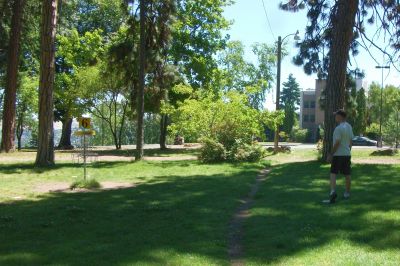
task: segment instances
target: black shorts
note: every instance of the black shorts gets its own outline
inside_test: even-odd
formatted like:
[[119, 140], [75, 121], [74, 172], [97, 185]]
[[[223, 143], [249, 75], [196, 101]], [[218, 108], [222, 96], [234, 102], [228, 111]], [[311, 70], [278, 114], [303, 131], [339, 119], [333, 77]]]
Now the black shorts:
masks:
[[336, 174], [351, 175], [351, 156], [333, 156], [331, 167], [331, 172], [332, 174]]

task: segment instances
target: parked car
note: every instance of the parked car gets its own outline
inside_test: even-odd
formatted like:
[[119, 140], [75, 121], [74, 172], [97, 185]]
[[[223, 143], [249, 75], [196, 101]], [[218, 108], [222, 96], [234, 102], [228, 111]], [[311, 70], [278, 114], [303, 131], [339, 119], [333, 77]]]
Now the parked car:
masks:
[[369, 138], [361, 136], [357, 136], [353, 138], [353, 146], [377, 146], [377, 141], [369, 139]]

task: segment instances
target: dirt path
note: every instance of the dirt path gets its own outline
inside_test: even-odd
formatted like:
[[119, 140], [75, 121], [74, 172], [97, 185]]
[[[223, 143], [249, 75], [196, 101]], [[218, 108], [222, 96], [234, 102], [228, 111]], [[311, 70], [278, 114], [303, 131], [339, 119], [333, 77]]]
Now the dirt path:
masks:
[[252, 186], [250, 191], [247, 197], [243, 199], [241, 204], [231, 221], [229, 226], [228, 245], [228, 253], [231, 265], [236, 266], [240, 266], [245, 265], [243, 258], [244, 253], [243, 248], [242, 242], [244, 233], [242, 228], [244, 220], [249, 217], [249, 211], [252, 205], [254, 198], [257, 193], [262, 182], [266, 179], [268, 174], [271, 170], [266, 169], [261, 171], [257, 177], [255, 182]]

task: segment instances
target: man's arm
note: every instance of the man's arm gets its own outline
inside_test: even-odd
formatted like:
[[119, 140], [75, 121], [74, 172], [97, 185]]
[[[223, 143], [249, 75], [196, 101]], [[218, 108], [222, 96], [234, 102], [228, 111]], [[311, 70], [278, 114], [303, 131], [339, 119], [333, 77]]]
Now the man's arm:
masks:
[[340, 140], [337, 140], [334, 145], [332, 150], [331, 154], [329, 154], [328, 158], [327, 162], [328, 160], [328, 163], [331, 163], [333, 159], [333, 156], [336, 152], [340, 145]]
[[335, 154], [338, 149], [340, 145], [340, 140], [337, 140], [333, 147], [332, 151], [331, 155], [332, 153], [332, 157], [334, 153]]

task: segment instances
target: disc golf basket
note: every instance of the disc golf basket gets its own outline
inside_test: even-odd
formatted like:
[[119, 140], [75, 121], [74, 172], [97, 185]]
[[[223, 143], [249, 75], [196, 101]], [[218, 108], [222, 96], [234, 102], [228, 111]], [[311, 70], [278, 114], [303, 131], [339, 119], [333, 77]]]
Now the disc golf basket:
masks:
[[95, 134], [95, 131], [91, 129], [90, 123], [90, 119], [86, 118], [80, 118], [79, 121], [80, 129], [74, 133], [75, 136], [80, 137], [80, 143], [77, 147], [77, 153], [73, 154], [73, 158], [72, 158], [74, 162], [79, 164], [83, 163], [84, 169], [84, 180], [87, 176], [87, 164], [99, 161], [98, 160], [98, 154], [93, 151], [93, 147], [90, 145], [90, 141]]

